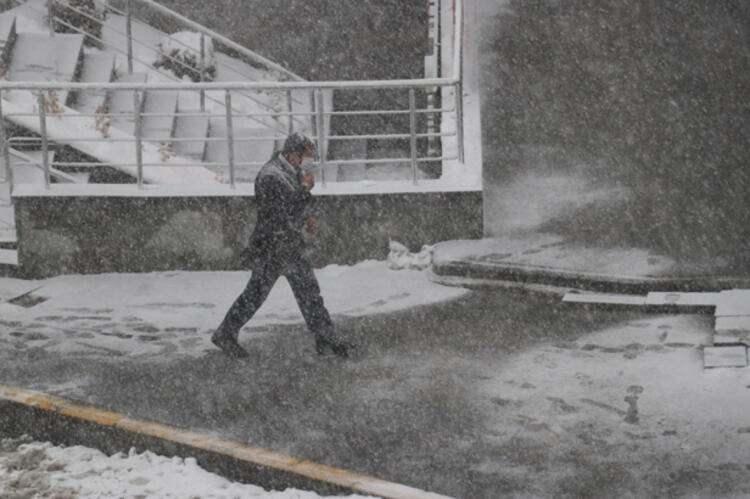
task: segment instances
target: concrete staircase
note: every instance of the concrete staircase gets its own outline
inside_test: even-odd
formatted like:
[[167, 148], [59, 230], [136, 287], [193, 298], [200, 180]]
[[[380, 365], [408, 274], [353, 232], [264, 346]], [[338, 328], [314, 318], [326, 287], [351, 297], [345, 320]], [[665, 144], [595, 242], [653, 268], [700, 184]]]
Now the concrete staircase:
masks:
[[[125, 56], [107, 43], [124, 45], [110, 25], [104, 29], [105, 48], [101, 49], [84, 47], [84, 35], [55, 33], [52, 37], [47, 31], [46, 9], [43, 0], [29, 0], [0, 14], [0, 79], [13, 81], [109, 83], [116, 82], [144, 83], [172, 81], [171, 76], [141, 62], [136, 62], [136, 72], [128, 75], [124, 70]], [[227, 168], [209, 165], [228, 162], [226, 119], [214, 117], [225, 112], [222, 92], [208, 93], [205, 108], [199, 104], [198, 93], [181, 94], [173, 91], [145, 91], [141, 101], [144, 163], [151, 164], [162, 162], [164, 166], [144, 168], [144, 181], [156, 183], [167, 182], [184, 176], [187, 182], [211, 183], [228, 180]], [[47, 119], [47, 130], [50, 141], [50, 164], [55, 160], [57, 149], [76, 150], [84, 156], [132, 175], [135, 152], [131, 141], [135, 132], [133, 91], [60, 91], [47, 93], [48, 112], [61, 115], [63, 119]], [[7, 169], [12, 171], [15, 184], [43, 184], [45, 180], [38, 143], [30, 144], [24, 142], [22, 151], [14, 150], [10, 165], [0, 165], [0, 269], [17, 264], [15, 224]], [[289, 118], [281, 116], [241, 117], [235, 117], [235, 142], [236, 180], [252, 182], [260, 166], [240, 165], [249, 162], [263, 163], [270, 157], [275, 146], [272, 141], [242, 141], [249, 138], [266, 138], [287, 131]], [[36, 98], [28, 91], [3, 92], [3, 112], [13, 134], [21, 130], [24, 137], [34, 137], [40, 133]], [[232, 110], [239, 114], [257, 112], [266, 114], [286, 111], [277, 96], [261, 92], [236, 93]], [[267, 73], [228, 55], [216, 53], [218, 63], [216, 81], [241, 81], [268, 78]], [[51, 182], [89, 182], [89, 172], [61, 167], [50, 169]], [[144, 37], [136, 47], [136, 57], [144, 57], [143, 43], [154, 45], [165, 34], [139, 21], [134, 35]], [[66, 137], [91, 136], [91, 129], [118, 140], [107, 142], [64, 141]], [[294, 91], [293, 111], [310, 112], [310, 102], [307, 93]], [[310, 132], [310, 121], [298, 117], [293, 124], [295, 129]], [[117, 14], [111, 14], [108, 23], [125, 22]]]

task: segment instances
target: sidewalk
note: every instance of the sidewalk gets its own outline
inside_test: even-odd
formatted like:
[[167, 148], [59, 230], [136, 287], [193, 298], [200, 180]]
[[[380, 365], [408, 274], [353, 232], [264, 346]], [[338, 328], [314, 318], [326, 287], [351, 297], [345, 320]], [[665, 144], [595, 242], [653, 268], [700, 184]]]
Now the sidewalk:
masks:
[[518, 285], [544, 285], [568, 289], [582, 289], [616, 293], [644, 294], [654, 291], [715, 291], [725, 289], [750, 287], [750, 276], [739, 275], [730, 265], [719, 260], [709, 261], [678, 262], [666, 256], [653, 254], [641, 248], [623, 247], [599, 247], [552, 233], [530, 231], [525, 233], [515, 233], [508, 236], [469, 241], [450, 241], [436, 245], [434, 252], [433, 269], [436, 281], [467, 286], [484, 286], [503, 283], [514, 283]]
[[741, 396], [750, 382], [747, 369], [703, 370], [701, 350], [712, 338], [712, 317], [697, 315], [653, 315], [634, 310], [598, 310], [566, 305], [556, 296], [513, 292], [471, 292], [430, 283], [425, 272], [387, 270], [385, 262], [364, 262], [351, 267], [329, 267], [316, 271], [325, 297], [340, 330], [360, 346], [350, 360], [317, 356], [287, 285], [282, 280], [257, 318], [243, 332], [239, 340], [252, 354], [246, 363], [228, 359], [208, 342], [209, 334], [247, 278], [246, 273], [177, 272], [173, 273], [67, 276], [34, 282], [0, 279], [0, 286], [14, 303], [0, 303], [0, 383], [43, 392], [146, 420], [233, 440], [450, 496], [486, 499], [508, 496], [706, 496], [747, 494], [750, 481], [747, 417], [750, 399]]

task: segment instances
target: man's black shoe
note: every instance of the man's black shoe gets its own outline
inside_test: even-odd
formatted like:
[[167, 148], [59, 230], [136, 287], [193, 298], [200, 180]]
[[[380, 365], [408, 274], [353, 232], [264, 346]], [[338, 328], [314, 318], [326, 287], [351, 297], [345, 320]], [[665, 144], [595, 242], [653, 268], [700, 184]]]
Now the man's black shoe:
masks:
[[342, 358], [348, 358], [350, 352], [354, 347], [354, 345], [343, 340], [334, 337], [320, 336], [316, 336], [316, 350], [319, 355], [325, 355], [329, 349], [334, 354]]
[[239, 344], [234, 338], [224, 335], [217, 335], [215, 332], [211, 339], [212, 343], [222, 350], [227, 356], [238, 359], [249, 357], [249, 353], [243, 348]]

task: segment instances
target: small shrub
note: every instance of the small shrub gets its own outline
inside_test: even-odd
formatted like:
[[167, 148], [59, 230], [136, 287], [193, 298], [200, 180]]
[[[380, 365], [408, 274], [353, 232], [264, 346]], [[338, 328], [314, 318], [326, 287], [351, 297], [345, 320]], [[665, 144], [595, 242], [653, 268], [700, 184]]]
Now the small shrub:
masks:
[[159, 68], [163, 67], [170, 70], [179, 78], [186, 76], [195, 82], [201, 81], [200, 73], [201, 63], [201, 42], [205, 43], [203, 49], [204, 60], [203, 65], [203, 81], [213, 81], [216, 74], [216, 67], [213, 42], [211, 38], [195, 32], [181, 31], [163, 38], [159, 45], [159, 56], [153, 67]]
[[76, 33], [90, 35], [85, 37], [85, 43], [90, 46], [101, 46], [101, 42], [102, 24], [106, 18], [106, 11], [93, 0], [47, 0], [52, 3], [51, 8], [52, 14], [55, 20], [55, 31], [61, 33]]

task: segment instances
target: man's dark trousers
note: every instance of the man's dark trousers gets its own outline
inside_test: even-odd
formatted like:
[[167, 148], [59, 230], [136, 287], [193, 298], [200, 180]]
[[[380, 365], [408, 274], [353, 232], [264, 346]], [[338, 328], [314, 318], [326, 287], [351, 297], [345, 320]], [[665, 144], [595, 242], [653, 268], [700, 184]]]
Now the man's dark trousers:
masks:
[[310, 331], [317, 336], [329, 337], [333, 335], [334, 327], [321, 295], [319, 285], [309, 261], [302, 254], [284, 258], [277, 258], [266, 255], [257, 257], [251, 277], [246, 287], [230, 308], [216, 333], [230, 336], [236, 340], [240, 330], [254, 315], [267, 298], [275, 283], [282, 275], [286, 277], [294, 294], [295, 298]]

